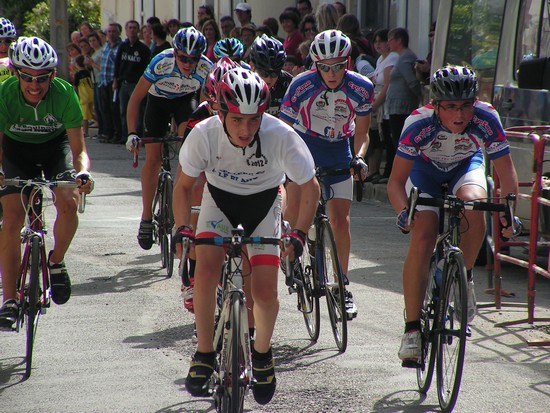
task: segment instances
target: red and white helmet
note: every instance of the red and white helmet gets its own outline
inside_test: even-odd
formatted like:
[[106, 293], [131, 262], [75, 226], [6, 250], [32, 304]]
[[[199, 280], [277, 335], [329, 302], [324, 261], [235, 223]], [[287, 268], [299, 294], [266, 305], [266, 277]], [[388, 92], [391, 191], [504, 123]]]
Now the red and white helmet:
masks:
[[226, 56], [223, 56], [219, 61], [215, 63], [205, 81], [203, 87], [203, 92], [208, 99], [212, 101], [216, 101], [217, 97], [216, 95], [219, 82], [226, 73], [231, 70], [240, 67], [237, 63]]
[[220, 110], [224, 112], [243, 114], [251, 114], [260, 115], [264, 113], [269, 105], [270, 101], [269, 86], [255, 73], [243, 68], [236, 68], [226, 73], [219, 83], [217, 92], [217, 100], [220, 106]]
[[350, 56], [352, 49], [351, 42], [348, 36], [347, 36], [342, 32], [338, 30], [326, 30], [316, 35], [310, 47], [310, 55], [313, 62], [330, 59]]

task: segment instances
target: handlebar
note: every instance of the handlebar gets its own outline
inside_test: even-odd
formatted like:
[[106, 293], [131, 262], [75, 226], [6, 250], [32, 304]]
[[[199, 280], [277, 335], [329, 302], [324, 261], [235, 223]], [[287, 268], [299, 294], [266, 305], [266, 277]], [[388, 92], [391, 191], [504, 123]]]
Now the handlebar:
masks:
[[[138, 139], [134, 138], [132, 141], [133, 146], [137, 148], [144, 146], [148, 144], [159, 143], [182, 142], [184, 137], [178, 136], [166, 136], [164, 137], [145, 137]], [[132, 167], [137, 169], [138, 163], [138, 151], [134, 151], [133, 156], [133, 160]]]

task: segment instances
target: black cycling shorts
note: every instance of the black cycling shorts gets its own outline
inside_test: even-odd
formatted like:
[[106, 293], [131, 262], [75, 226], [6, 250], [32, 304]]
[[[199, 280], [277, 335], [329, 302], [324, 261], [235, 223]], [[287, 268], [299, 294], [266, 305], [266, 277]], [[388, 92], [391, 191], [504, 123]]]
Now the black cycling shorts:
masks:
[[158, 138], [163, 137], [168, 133], [168, 126], [173, 116], [177, 125], [187, 121], [192, 112], [196, 109], [197, 105], [196, 93], [191, 93], [179, 98], [171, 99], [162, 98], [148, 94], [144, 120], [145, 132], [145, 137], [154, 137]]

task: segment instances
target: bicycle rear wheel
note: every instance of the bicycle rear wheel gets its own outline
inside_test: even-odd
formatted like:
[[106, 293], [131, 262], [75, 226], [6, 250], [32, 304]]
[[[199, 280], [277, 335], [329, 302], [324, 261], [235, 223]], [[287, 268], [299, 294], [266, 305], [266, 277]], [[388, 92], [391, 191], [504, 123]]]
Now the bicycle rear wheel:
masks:
[[166, 269], [168, 279], [173, 275], [174, 261], [174, 251], [172, 251], [171, 244], [172, 229], [174, 222], [172, 207], [172, 201], [173, 183], [171, 177], [165, 174], [163, 180], [161, 211], [159, 222], [159, 237], [161, 252], [162, 267]]
[[418, 386], [420, 392], [426, 394], [430, 387], [433, 376], [435, 362], [437, 345], [433, 343], [438, 337], [434, 332], [434, 322], [435, 306], [438, 300], [439, 291], [436, 288], [434, 277], [436, 268], [435, 257], [432, 256], [429, 273], [429, 279], [421, 313], [421, 327], [422, 355], [421, 366], [416, 369]]
[[467, 321], [467, 311], [466, 270], [462, 253], [453, 251], [449, 257], [443, 283], [443, 289], [440, 297], [441, 301], [440, 308], [442, 312], [438, 317], [436, 329], [439, 335], [437, 342], [437, 382], [439, 403], [443, 412], [451, 412], [457, 400], [461, 382], [465, 354]]
[[324, 280], [326, 301], [330, 320], [334, 337], [337, 347], [340, 352], [344, 352], [347, 347], [347, 316], [345, 306], [344, 287], [343, 276], [339, 261], [335, 242], [332, 230], [329, 221], [321, 221], [321, 242], [323, 252], [321, 258], [322, 262], [318, 272]]
[[311, 257], [307, 242], [305, 242], [301, 265], [299, 267], [299, 273], [295, 276], [299, 281], [296, 287], [298, 299], [298, 309], [302, 312], [307, 331], [312, 341], [317, 341], [319, 336], [320, 328], [320, 318], [319, 295], [315, 293], [313, 278], [313, 266], [311, 262]]
[[26, 306], [25, 312], [26, 332], [26, 364], [25, 377], [28, 378], [31, 374], [34, 343], [40, 311], [40, 279], [41, 275], [40, 248], [41, 240], [38, 236], [34, 236], [31, 241], [30, 246], [31, 250], [30, 254], [29, 273]]

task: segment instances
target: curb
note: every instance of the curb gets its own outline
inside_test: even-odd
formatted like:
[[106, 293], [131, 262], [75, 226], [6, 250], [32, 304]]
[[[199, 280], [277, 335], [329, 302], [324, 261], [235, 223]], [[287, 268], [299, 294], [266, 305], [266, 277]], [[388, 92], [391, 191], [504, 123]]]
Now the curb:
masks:
[[387, 194], [387, 184], [379, 184], [365, 183], [363, 189], [363, 194], [364, 198], [378, 201], [390, 205], [389, 200]]

